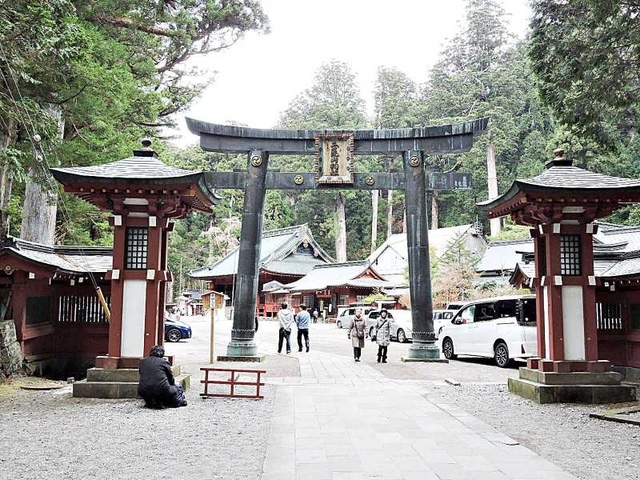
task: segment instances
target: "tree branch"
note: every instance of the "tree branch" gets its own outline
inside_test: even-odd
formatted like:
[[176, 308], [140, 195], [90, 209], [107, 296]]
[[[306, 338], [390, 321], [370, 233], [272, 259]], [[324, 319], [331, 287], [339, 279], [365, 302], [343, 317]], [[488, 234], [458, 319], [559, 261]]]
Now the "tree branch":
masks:
[[135, 22], [129, 18], [121, 17], [113, 17], [99, 16], [95, 18], [95, 20], [102, 23], [106, 23], [116, 27], [127, 28], [127, 29], [136, 30], [155, 35], [172, 38], [178, 36], [178, 32], [152, 25], [147, 25], [139, 22]]

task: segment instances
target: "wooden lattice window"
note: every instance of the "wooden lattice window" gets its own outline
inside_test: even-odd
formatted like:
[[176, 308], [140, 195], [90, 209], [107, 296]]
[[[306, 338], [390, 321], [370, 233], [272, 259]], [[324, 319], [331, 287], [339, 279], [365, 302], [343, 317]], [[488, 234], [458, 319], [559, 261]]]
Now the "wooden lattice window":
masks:
[[561, 275], [581, 275], [581, 252], [580, 235], [560, 235], [560, 261]]
[[[596, 302], [596, 314], [597, 328], [603, 330], [623, 330], [622, 317], [622, 304], [618, 303], [608, 303]], [[631, 306], [632, 318], [634, 314], [634, 305]]]
[[148, 229], [145, 227], [128, 227], [126, 231], [125, 260], [125, 269], [147, 269], [148, 238]]

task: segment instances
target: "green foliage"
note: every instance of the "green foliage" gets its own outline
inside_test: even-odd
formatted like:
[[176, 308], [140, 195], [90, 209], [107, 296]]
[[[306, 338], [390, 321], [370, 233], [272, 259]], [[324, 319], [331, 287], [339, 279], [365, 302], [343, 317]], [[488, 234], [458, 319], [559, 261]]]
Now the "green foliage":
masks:
[[510, 43], [503, 9], [494, 0], [468, 0], [465, 22], [441, 55], [441, 59], [434, 67], [422, 93], [420, 116], [422, 124], [453, 123], [484, 117], [491, 118], [488, 132], [474, 140], [474, 147], [470, 152], [459, 155], [435, 156], [429, 159], [429, 168], [440, 172], [455, 169], [473, 174], [472, 190], [443, 191], [438, 194], [440, 210], [440, 226], [450, 226], [473, 222], [478, 218], [475, 203], [488, 199], [486, 156], [486, 149], [491, 144], [495, 153], [499, 192], [505, 191], [516, 176], [525, 177], [540, 172], [549, 154], [540, 155], [553, 149], [549, 145], [554, 130], [547, 111], [538, 101], [535, 79], [531, 70], [524, 45]]
[[[180, 0], [142, 3], [134, 0], [55, 0], [48, 2], [28, 0], [6, 4], [0, 11], [0, 69], [2, 85], [0, 103], [0, 180], [21, 181], [36, 157], [44, 158], [45, 165], [89, 165], [118, 160], [129, 156], [142, 137], [156, 135], [159, 127], [171, 124], [171, 115], [184, 108], [211, 80], [183, 66], [192, 55], [227, 48], [249, 30], [268, 30], [267, 20], [259, 4], [253, 0], [232, 0], [221, 2], [206, 0]], [[82, 217], [73, 213], [58, 223], [59, 240], [66, 240], [76, 236], [69, 233], [83, 227], [74, 223]], [[41, 137], [37, 150], [33, 141], [35, 134]], [[191, 78], [204, 78], [199, 84], [189, 83]], [[59, 127], [61, 122], [63, 126], [62, 142]], [[162, 145], [155, 144], [156, 150], [162, 151]], [[62, 115], [59, 120], [52, 110]], [[2, 222], [8, 222], [3, 213]]]
[[499, 235], [489, 237], [488, 240], [497, 242], [498, 241], [523, 240], [530, 238], [530, 227], [514, 224], [512, 221], [508, 220], [503, 223], [502, 229]]
[[432, 268], [432, 296], [434, 305], [442, 308], [450, 302], [469, 299], [473, 296], [475, 288], [474, 285], [478, 277], [475, 267], [479, 260], [469, 251], [461, 240], [462, 236], [451, 240], [447, 246], [444, 254], [435, 262]]
[[604, 2], [592, 0], [571, 1], [545, 0], [535, 0], [531, 2], [533, 12], [530, 54], [539, 82], [541, 95], [560, 121], [578, 135], [587, 136], [606, 148], [616, 151], [635, 139], [639, 121], [640, 79], [637, 64], [640, 59], [640, 3], [633, 1], [612, 0]]

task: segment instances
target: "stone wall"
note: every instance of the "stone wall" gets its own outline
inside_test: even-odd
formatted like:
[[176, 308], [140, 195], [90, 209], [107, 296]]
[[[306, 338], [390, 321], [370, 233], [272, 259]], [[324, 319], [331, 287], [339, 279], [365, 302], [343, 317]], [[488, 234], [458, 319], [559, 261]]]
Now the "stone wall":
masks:
[[24, 360], [20, 346], [17, 340], [15, 326], [13, 320], [9, 320], [0, 322], [0, 372], [11, 373], [17, 373], [22, 371]]

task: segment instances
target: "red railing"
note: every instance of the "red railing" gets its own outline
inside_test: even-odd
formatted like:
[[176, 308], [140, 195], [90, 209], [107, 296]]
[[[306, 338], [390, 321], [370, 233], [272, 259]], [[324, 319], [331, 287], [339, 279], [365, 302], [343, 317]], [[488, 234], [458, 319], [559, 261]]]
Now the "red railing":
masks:
[[[204, 386], [204, 393], [199, 394], [202, 397], [225, 397], [242, 398], [263, 399], [264, 395], [260, 395], [260, 387], [265, 385], [261, 380], [261, 375], [266, 373], [266, 370], [240, 369], [202, 367], [200, 370], [205, 372], [205, 379], [200, 381]], [[219, 393], [209, 392], [209, 385], [230, 385], [230, 393]], [[246, 394], [240, 394], [236, 393], [236, 386], [256, 386], [256, 392], [254, 395]], [[229, 373], [229, 378], [225, 380], [210, 378], [209, 374], [215, 372], [225, 372]], [[238, 381], [240, 373], [247, 374], [256, 374], [256, 381]]]

